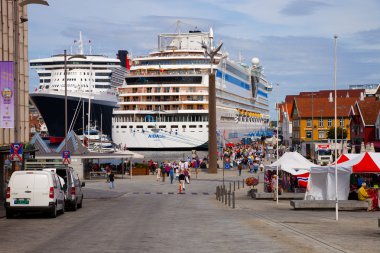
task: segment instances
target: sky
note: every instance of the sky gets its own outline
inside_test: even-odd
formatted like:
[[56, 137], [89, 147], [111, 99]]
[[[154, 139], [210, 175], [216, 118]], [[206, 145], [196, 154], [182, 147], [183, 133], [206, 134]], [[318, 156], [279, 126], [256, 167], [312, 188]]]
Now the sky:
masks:
[[[118, 49], [127, 49], [133, 56], [144, 55], [157, 48], [157, 34], [176, 32], [176, 21], [181, 20], [180, 30], [185, 31], [197, 28], [206, 32], [212, 27], [216, 41], [223, 41], [223, 50], [228, 51], [230, 58], [237, 60], [240, 52], [245, 63], [249, 64], [253, 57], [259, 57], [267, 79], [274, 87], [270, 97], [271, 116], [275, 118], [274, 108], [275, 101], [283, 101], [286, 95], [297, 94], [302, 91], [312, 91], [334, 88], [334, 52], [336, 52], [337, 68], [337, 89], [345, 89], [351, 84], [378, 84], [380, 79], [380, 1], [376, 0], [213, 0], [109, 0], [105, 1], [83, 0], [47, 0], [50, 6], [32, 5], [28, 6], [29, 46], [29, 59], [43, 58], [69, 50], [81, 31], [85, 42], [91, 41], [93, 53], [104, 54], [114, 58]], [[30, 70], [30, 91], [37, 87], [38, 79], [35, 70]], [[335, 42], [334, 35], [339, 36]], [[87, 42], [85, 50], [89, 47]]]

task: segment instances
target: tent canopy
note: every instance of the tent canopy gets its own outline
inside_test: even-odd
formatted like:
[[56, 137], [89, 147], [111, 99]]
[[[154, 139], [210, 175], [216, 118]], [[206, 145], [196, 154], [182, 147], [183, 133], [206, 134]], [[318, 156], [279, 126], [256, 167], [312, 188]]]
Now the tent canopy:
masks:
[[275, 162], [264, 167], [268, 170], [276, 170], [278, 164], [278, 168], [291, 174], [294, 175], [305, 174], [303, 173], [309, 172], [311, 167], [313, 167], [318, 166], [308, 160], [300, 154], [297, 152], [286, 152], [282, 157]]
[[[353, 158], [345, 162], [336, 165], [338, 173], [338, 200], [347, 200], [349, 192], [350, 180], [350, 175], [353, 173], [380, 173], [380, 153], [367, 152], [365, 153], [358, 154]], [[310, 173], [308, 188], [305, 198], [307, 199], [324, 200], [335, 200], [335, 165], [329, 165], [331, 166], [317, 167], [312, 167]]]
[[[338, 158], [337, 163], [338, 164], [339, 164], [353, 159], [360, 155], [361, 154], [343, 154]], [[333, 164], [335, 164], [334, 162]]]

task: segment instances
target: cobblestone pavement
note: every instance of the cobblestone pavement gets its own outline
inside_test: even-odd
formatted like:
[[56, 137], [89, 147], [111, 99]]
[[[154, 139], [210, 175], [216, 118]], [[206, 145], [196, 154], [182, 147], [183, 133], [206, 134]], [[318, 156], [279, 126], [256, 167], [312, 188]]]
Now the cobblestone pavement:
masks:
[[[86, 181], [84, 207], [75, 212], [67, 212], [53, 220], [39, 214], [18, 217], [10, 220], [0, 218], [0, 226], [5, 232], [0, 233], [0, 252], [172, 252], [362, 252], [377, 252], [380, 247], [380, 230], [377, 226], [378, 212], [339, 212], [339, 222], [335, 222], [335, 211], [295, 211], [290, 208], [289, 201], [280, 201], [279, 205], [272, 201], [264, 200], [254, 200], [246, 195], [248, 187], [236, 189], [236, 208], [233, 209], [216, 200], [214, 195], [216, 186], [222, 184], [222, 170], [217, 174], [200, 173], [197, 180], [194, 175], [190, 184], [186, 186], [186, 194], [177, 194], [177, 183], [171, 184], [166, 177], [166, 182], [157, 182], [155, 176], [137, 176], [130, 178], [116, 180], [116, 189], [110, 190], [104, 180]], [[245, 178], [250, 175], [244, 171], [243, 177], [237, 176], [237, 171], [225, 171], [225, 180], [227, 184]]]

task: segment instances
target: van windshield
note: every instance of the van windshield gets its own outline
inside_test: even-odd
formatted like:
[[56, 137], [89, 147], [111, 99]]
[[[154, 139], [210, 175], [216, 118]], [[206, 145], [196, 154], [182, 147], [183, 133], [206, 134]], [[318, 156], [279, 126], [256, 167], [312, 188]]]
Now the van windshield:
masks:
[[324, 156], [331, 155], [332, 153], [331, 149], [322, 149], [318, 151], [319, 155]]

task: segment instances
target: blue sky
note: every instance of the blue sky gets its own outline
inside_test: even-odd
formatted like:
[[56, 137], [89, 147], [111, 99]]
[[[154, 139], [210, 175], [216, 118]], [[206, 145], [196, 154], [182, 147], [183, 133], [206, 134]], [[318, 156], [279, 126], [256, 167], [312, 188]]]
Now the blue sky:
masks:
[[[175, 22], [180, 19], [183, 23], [182, 29], [187, 30], [196, 27], [205, 31], [213, 27], [215, 39], [224, 41], [224, 50], [228, 51], [231, 58], [237, 59], [240, 51], [247, 64], [253, 56], [260, 59], [269, 82], [280, 85], [279, 92], [274, 91], [270, 98], [272, 112], [277, 93], [279, 101], [284, 99], [286, 95], [295, 94], [299, 92], [333, 88], [334, 35], [338, 34], [337, 49], [337, 88], [342, 89], [351, 84], [380, 83], [380, 0], [233, 0], [193, 0], [189, 1], [177, 0], [109, 0], [105, 1], [83, 0], [48, 0], [50, 7], [35, 5], [29, 6], [29, 59], [47, 57], [68, 50], [81, 31], [85, 41], [91, 40], [93, 52], [108, 55], [114, 57], [118, 49], [126, 49], [136, 56], [146, 54], [157, 46], [157, 34], [165, 32], [174, 32], [176, 28]], [[34, 89], [38, 81], [34, 70], [30, 70], [30, 90]]]

